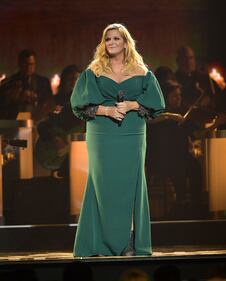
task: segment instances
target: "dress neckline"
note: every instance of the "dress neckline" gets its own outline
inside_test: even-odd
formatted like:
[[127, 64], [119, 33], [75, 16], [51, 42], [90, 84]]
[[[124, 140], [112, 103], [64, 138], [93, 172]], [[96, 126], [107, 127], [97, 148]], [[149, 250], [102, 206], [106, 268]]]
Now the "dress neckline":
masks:
[[145, 75], [135, 75], [128, 78], [120, 82], [118, 82], [113, 79], [109, 77], [104, 75], [100, 75], [99, 77], [103, 77], [108, 79], [118, 85], [120, 85], [129, 80], [134, 79], [132, 78], [137, 78], [142, 77], [142, 78], [147, 76], [148, 75], [148, 71]]

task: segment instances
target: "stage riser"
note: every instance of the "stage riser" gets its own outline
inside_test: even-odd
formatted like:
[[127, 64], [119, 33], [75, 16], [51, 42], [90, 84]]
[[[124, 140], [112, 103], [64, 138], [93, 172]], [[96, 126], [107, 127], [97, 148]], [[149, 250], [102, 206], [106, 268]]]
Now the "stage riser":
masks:
[[[41, 226], [35, 225], [31, 227], [27, 226], [7, 227], [0, 226], [0, 252], [23, 252], [30, 251], [28, 252], [37, 251], [71, 251], [73, 246], [76, 229], [76, 225], [51, 225]], [[182, 245], [226, 245], [226, 221], [199, 221], [188, 222], [182, 221], [184, 222], [155, 222], [151, 224], [152, 232], [152, 238], [153, 246], [157, 247], [161, 246]]]

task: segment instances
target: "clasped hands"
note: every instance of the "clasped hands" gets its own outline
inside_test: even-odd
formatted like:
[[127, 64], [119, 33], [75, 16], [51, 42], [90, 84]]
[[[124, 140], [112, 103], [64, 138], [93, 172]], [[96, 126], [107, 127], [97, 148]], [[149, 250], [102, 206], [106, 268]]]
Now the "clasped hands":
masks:
[[122, 121], [124, 119], [127, 112], [133, 109], [131, 101], [122, 101], [124, 102], [119, 102], [114, 106], [110, 106], [108, 109], [108, 116], [119, 121]]

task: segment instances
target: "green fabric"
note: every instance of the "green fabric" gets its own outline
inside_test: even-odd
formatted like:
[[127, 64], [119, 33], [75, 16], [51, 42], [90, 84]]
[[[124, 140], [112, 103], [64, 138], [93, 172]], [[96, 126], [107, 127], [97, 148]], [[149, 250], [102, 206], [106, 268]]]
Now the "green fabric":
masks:
[[[87, 122], [87, 130], [86, 137], [89, 159], [89, 171], [86, 190], [78, 224], [74, 247], [74, 256], [89, 256], [98, 254], [107, 255], [119, 255], [128, 247], [131, 226], [133, 218], [135, 233], [135, 245], [136, 255], [150, 255], [152, 251], [151, 246], [150, 220], [146, 181], [145, 177], [144, 168], [146, 145], [146, 124], [144, 119], [138, 115], [136, 111], [130, 111], [125, 117], [120, 126], [113, 119], [103, 116], [96, 116], [96, 118]], [[146, 76], [136, 76], [119, 83], [105, 76], [96, 77], [91, 70], [86, 70], [81, 75], [73, 91], [71, 102], [74, 113], [79, 117], [79, 109], [90, 104], [115, 105], [116, 97], [120, 90], [124, 91], [125, 96], [125, 100], [136, 100], [142, 105], [152, 110], [154, 116], [163, 110], [165, 105], [162, 94], [157, 81], [152, 73], [148, 72]]]
[[83, 71], [80, 76], [76, 83], [76, 85], [71, 96], [71, 101], [72, 109], [74, 113], [78, 118], [83, 119], [84, 119], [83, 115], [80, 110], [84, 108], [85, 106], [90, 105], [98, 105], [103, 103], [104, 102], [104, 98], [101, 93], [98, 87], [96, 80], [96, 78], [92, 71], [88, 70], [87, 71]]

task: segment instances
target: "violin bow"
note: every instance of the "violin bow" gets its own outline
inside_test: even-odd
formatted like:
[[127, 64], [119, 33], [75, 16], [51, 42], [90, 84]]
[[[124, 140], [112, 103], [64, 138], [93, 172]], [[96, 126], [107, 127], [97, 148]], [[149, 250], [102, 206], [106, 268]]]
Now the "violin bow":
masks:
[[183, 115], [183, 119], [182, 121], [178, 123], [178, 125], [182, 125], [187, 119], [192, 110], [196, 107], [205, 94], [205, 91], [200, 87], [198, 81], [195, 86], [196, 86], [196, 88], [200, 93], [200, 95], [195, 101], [189, 108], [185, 114]]

